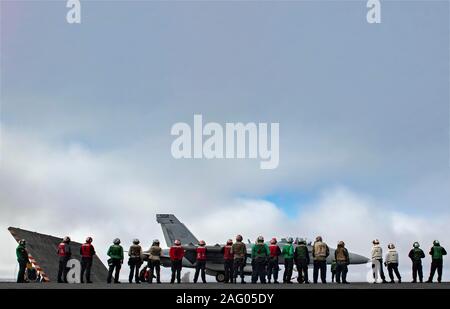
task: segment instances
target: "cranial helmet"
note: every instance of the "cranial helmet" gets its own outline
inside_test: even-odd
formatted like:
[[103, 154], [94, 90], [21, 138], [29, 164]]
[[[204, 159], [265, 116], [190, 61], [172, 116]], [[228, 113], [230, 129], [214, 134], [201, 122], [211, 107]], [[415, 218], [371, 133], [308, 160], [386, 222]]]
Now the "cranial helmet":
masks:
[[133, 244], [138, 245], [140, 243], [139, 239], [134, 239], [133, 242]]
[[119, 245], [121, 242], [119, 238], [115, 238], [113, 241], [113, 242], [115, 245]]
[[414, 242], [413, 247], [415, 248], [419, 248], [420, 246], [419, 242]]
[[233, 243], [232, 239], [228, 239], [226, 243], [228, 245], [232, 245]]
[[200, 246], [205, 246], [206, 244], [204, 240], [200, 240], [199, 243]]
[[392, 243], [391, 242], [388, 246], [389, 249], [394, 249], [395, 247], [396, 246]]
[[316, 239], [317, 242], [321, 242], [322, 241], [322, 237], [321, 236], [317, 236]]
[[302, 238], [300, 238], [298, 242], [300, 244], [306, 245], [306, 240]]
[[373, 240], [373, 244], [375, 245], [379, 245], [380, 243], [378, 239], [374, 239], [376, 240]]
[[71, 240], [69, 236], [65, 236], [63, 239], [64, 244], [65, 243], [69, 243]]
[[160, 243], [158, 239], [154, 239], [153, 242], [153, 244], [158, 245], [160, 244], [158, 243]]
[[340, 246], [344, 247], [345, 245], [344, 241], [339, 241], [338, 244], [338, 246]]
[[25, 246], [26, 244], [26, 240], [24, 239], [20, 239], [22, 240], [19, 240], [18, 244], [19, 242], [19, 245]]
[[276, 238], [272, 238], [270, 241], [270, 245], [271, 244], [273, 245], [277, 243], [277, 239]]
[[433, 243], [433, 245], [438, 246], [440, 245], [440, 242], [438, 240], [434, 240]]
[[293, 243], [293, 238], [292, 237], [288, 237], [287, 240], [288, 243]]
[[86, 239], [86, 243], [92, 243], [93, 240], [92, 237], [87, 237]]
[[236, 237], [237, 242], [238, 241], [242, 241], [243, 239], [242, 235], [238, 234]]
[[258, 236], [257, 241], [259, 243], [263, 243], [264, 241], [264, 240], [263, 236]]
[[181, 241], [177, 239], [177, 240], [174, 241], [174, 244], [177, 246], [181, 245]]

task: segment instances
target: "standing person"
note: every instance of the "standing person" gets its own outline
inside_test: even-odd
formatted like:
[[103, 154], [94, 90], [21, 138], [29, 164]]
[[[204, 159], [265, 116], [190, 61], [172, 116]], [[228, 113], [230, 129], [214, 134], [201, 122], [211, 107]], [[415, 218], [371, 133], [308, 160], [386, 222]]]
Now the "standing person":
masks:
[[225, 246], [222, 249], [223, 256], [224, 260], [224, 268], [225, 272], [224, 274], [225, 278], [224, 279], [224, 283], [231, 283], [233, 280], [233, 264], [234, 260], [233, 255], [231, 252], [231, 250], [233, 243], [232, 239], [228, 239]]
[[379, 273], [382, 280], [382, 283], [388, 283], [385, 279], [385, 277], [382, 265], [383, 265], [383, 255], [379, 240], [375, 239], [372, 243], [373, 243], [372, 252], [371, 251], [372, 261], [372, 266], [374, 281], [374, 283], [377, 283], [378, 277], [378, 273]]
[[197, 247], [196, 252], [196, 263], [195, 268], [194, 283], [197, 283], [198, 278], [200, 271], [201, 273], [201, 278], [203, 283], [206, 283], [206, 276], [205, 271], [206, 265], [207, 253], [206, 244], [204, 240], [200, 240], [199, 243], [199, 247]]
[[114, 283], [120, 283], [119, 281], [119, 277], [121, 266], [123, 262], [124, 256], [123, 252], [123, 248], [120, 244], [121, 242], [119, 238], [115, 238], [113, 242], [113, 245], [110, 246], [108, 250], [107, 255], [111, 258], [108, 261], [109, 270], [108, 272], [107, 283], [111, 283], [113, 271], [115, 270], [114, 279]]
[[172, 285], [175, 281], [175, 277], [177, 281], [177, 283], [181, 283], [182, 259], [183, 261], [184, 254], [185, 252], [181, 245], [181, 241], [177, 239], [171, 247], [169, 251], [169, 254], [172, 265], [171, 268], [172, 273], [171, 276], [171, 283]]
[[282, 253], [284, 260], [284, 264], [283, 283], [292, 284], [291, 277], [292, 279], [294, 253], [293, 240], [292, 236], [287, 239], [287, 243], [283, 246]]
[[274, 283], [278, 285], [279, 261], [279, 257], [281, 254], [281, 250], [277, 243], [277, 239], [276, 238], [272, 238], [269, 246], [270, 256], [268, 261], [267, 272], [268, 283], [271, 283], [271, 279], [273, 274]]
[[390, 278], [390, 283], [394, 283], [394, 277], [393, 273], [395, 272], [395, 274], [398, 280], [398, 283], [401, 283], [401, 277], [398, 269], [399, 261], [398, 253], [395, 249], [395, 245], [391, 243], [388, 246], [388, 253], [386, 254], [385, 263], [387, 267], [389, 276]]
[[422, 249], [420, 249], [420, 245], [418, 242], [414, 242], [413, 247], [407, 256], [411, 259], [412, 263], [412, 273], [413, 279], [412, 283], [417, 283], [417, 275], [418, 275], [420, 283], [424, 282], [423, 281], [423, 274], [422, 259], [426, 257]]
[[160, 246], [160, 243], [158, 239], [154, 239], [151, 247], [148, 251], [149, 255], [148, 261], [148, 265], [147, 265], [150, 271], [150, 273], [148, 277], [148, 283], [152, 283], [155, 272], [156, 270], [156, 275], [157, 283], [159, 284], [161, 283], [160, 278], [160, 259], [162, 250]]
[[245, 281], [244, 267], [246, 266], [246, 260], [247, 252], [246, 245], [242, 242], [243, 238], [241, 234], [236, 236], [236, 241], [232, 246], [231, 250], [231, 254], [233, 254], [234, 262], [234, 268], [233, 275], [234, 277], [233, 282], [236, 283], [238, 275], [240, 275], [241, 279], [241, 283], [243, 284], [247, 283]]
[[139, 239], [134, 239], [132, 244], [129, 249], [128, 253], [129, 257], [128, 264], [130, 267], [129, 279], [129, 283], [133, 283], [133, 276], [134, 276], [136, 284], [140, 284], [139, 271], [140, 267], [142, 264], [142, 248], [141, 248]]
[[432, 283], [434, 275], [437, 269], [438, 277], [438, 281], [440, 284], [442, 279], [443, 261], [443, 256], [447, 254], [446, 250], [441, 246], [438, 240], [434, 240], [433, 245], [429, 253], [430, 254], [432, 258], [430, 274], [429, 278], [426, 283]]
[[343, 241], [339, 241], [337, 248], [335, 252], [336, 268], [336, 282], [339, 283], [348, 284], [347, 280], [346, 279], [348, 270], [348, 266], [350, 263], [348, 250], [345, 248], [345, 244]]
[[266, 284], [266, 267], [268, 259], [270, 255], [270, 251], [268, 246], [264, 242], [263, 236], [258, 236], [257, 240], [255, 244], [252, 248], [251, 256], [252, 262], [252, 283], [257, 283], [258, 277], [262, 284]]
[[67, 275], [69, 268], [67, 267], [67, 263], [70, 259], [72, 254], [71, 250], [70, 241], [70, 237], [66, 236], [58, 246], [57, 253], [59, 257], [59, 264], [57, 280], [58, 283], [67, 283]]
[[329, 255], [329, 248], [325, 242], [324, 243], [321, 236], [317, 236], [315, 241], [313, 245], [312, 256], [313, 254], [314, 263], [313, 276], [313, 280], [315, 284], [318, 282], [319, 270], [320, 272], [321, 282], [326, 285], [326, 260]]
[[80, 249], [81, 261], [81, 283], [84, 283], [84, 275], [86, 272], [86, 282], [88, 283], [92, 283], [91, 278], [91, 269], [93, 261], [93, 257], [95, 254], [95, 250], [93, 244], [92, 246], [92, 241], [93, 241], [92, 237], [87, 237], [85, 243], [81, 245]]
[[26, 249], [26, 243], [25, 239], [21, 239], [20, 241], [19, 239], [18, 245], [16, 249], [16, 253], [17, 259], [19, 266], [19, 270], [17, 279], [17, 283], [25, 283], [25, 273], [27, 266], [28, 263], [30, 263], [28, 256], [28, 253]]
[[337, 264], [336, 266], [336, 261], [334, 258], [331, 264], [330, 271], [331, 269], [332, 278], [331, 280], [333, 284], [335, 282], [336, 270]]
[[295, 249], [294, 254], [294, 258], [296, 265], [298, 273], [298, 277], [297, 281], [300, 283], [304, 283], [309, 284], [308, 275], [308, 266], [310, 262], [309, 250], [308, 249], [306, 242], [306, 240], [302, 239], [300, 239], [296, 248]]

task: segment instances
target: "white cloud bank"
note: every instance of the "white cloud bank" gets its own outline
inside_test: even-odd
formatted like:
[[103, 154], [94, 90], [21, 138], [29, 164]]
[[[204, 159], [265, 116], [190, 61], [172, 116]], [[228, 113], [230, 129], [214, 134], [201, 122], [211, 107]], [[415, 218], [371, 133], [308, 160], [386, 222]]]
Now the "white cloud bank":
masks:
[[[195, 235], [206, 240], [208, 244], [221, 243], [239, 233], [252, 240], [261, 234], [267, 238], [291, 236], [306, 237], [311, 240], [317, 235], [322, 235], [332, 248], [340, 240], [344, 240], [350, 251], [368, 256], [373, 238], [380, 239], [384, 249], [390, 241], [396, 244], [401, 256], [401, 270], [406, 281], [410, 279], [410, 263], [406, 257], [413, 241], [419, 241], [427, 253], [433, 239], [439, 239], [443, 245], [448, 247], [450, 231], [448, 224], [450, 217], [448, 213], [436, 214], [409, 214], [387, 209], [393, 209], [371, 197], [359, 194], [344, 187], [335, 187], [323, 191], [318, 199], [306, 205], [299, 205], [299, 217], [290, 217], [272, 202], [255, 199], [217, 198], [209, 195], [207, 191], [186, 192], [186, 188], [174, 187], [168, 179], [157, 179], [153, 174], [145, 178], [134, 175], [126, 157], [120, 157], [110, 154], [96, 154], [79, 145], [58, 146], [50, 145], [26, 136], [4, 130], [2, 136], [2, 151], [0, 175], [0, 201], [1, 205], [0, 236], [2, 247], [0, 254], [0, 278], [13, 278], [15, 274], [15, 242], [6, 229], [9, 225], [60, 236], [69, 235], [75, 240], [81, 241], [88, 235], [92, 235], [101, 258], [105, 261], [105, 251], [113, 238], [120, 237], [126, 247], [134, 237], [139, 237], [146, 248], [154, 238], [163, 238], [155, 219], [156, 212], [173, 212], [189, 226]], [[369, 268], [363, 266], [351, 266], [349, 278], [354, 281], [364, 281]], [[429, 259], [427, 255], [424, 275], [428, 275]], [[444, 274], [445, 281], [450, 279], [450, 274], [447, 270]], [[122, 276], [129, 270], [124, 267]], [[198, 204], [199, 199], [207, 204]], [[196, 198], [179, 198], [189, 196]]]

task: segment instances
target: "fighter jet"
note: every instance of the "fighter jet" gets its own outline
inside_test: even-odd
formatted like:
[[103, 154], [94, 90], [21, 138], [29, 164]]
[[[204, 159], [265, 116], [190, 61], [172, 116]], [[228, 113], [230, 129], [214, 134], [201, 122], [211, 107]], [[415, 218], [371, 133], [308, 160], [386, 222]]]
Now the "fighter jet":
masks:
[[[185, 256], [183, 260], [183, 267], [191, 268], [195, 267], [196, 251], [199, 241], [186, 226], [177, 219], [175, 215], [171, 214], [157, 214], [156, 217], [157, 221], [161, 226], [166, 243], [170, 247], [176, 239], [180, 240], [185, 251]], [[224, 271], [224, 263], [222, 249], [224, 245], [216, 244], [212, 246], [206, 246], [207, 250], [207, 255], [206, 272], [207, 274], [215, 277], [218, 282], [223, 282], [225, 278]], [[350, 264], [364, 264], [370, 260], [363, 256], [353, 253], [349, 253]], [[247, 246], [247, 264], [244, 269], [245, 275], [251, 275], [252, 271], [251, 262], [251, 244]], [[164, 267], [170, 267], [171, 263], [169, 257], [168, 249], [164, 249], [161, 259], [161, 262]], [[330, 265], [333, 259], [335, 250], [330, 248], [330, 254], [326, 262]], [[281, 248], [286, 244], [287, 240], [283, 238], [277, 243]], [[312, 248], [311, 244], [308, 244], [309, 251], [312, 252]], [[284, 259], [280, 257], [280, 264], [284, 264]], [[310, 256], [311, 264], [313, 260], [312, 256]]]

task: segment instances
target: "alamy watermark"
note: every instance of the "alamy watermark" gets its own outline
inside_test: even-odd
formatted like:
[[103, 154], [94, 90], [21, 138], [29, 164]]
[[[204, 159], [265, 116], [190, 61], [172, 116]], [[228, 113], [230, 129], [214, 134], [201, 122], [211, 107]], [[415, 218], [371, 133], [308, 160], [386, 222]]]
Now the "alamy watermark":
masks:
[[171, 146], [171, 154], [176, 159], [245, 159], [260, 159], [260, 169], [274, 169], [278, 167], [279, 163], [279, 123], [256, 123], [252, 122], [246, 123], [226, 123], [223, 125], [215, 122], [211, 122], [203, 124], [203, 116], [199, 114], [194, 115], [193, 128], [190, 124], [183, 122], [179, 122], [174, 124], [171, 129], [171, 135], [176, 136]]

